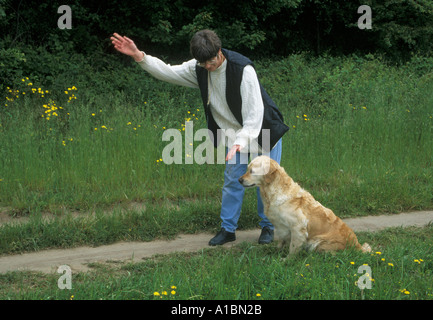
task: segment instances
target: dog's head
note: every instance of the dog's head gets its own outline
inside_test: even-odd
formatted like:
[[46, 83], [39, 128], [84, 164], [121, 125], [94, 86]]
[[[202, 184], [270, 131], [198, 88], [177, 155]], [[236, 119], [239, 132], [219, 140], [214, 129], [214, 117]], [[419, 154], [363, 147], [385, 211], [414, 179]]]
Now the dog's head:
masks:
[[266, 156], [259, 156], [252, 160], [248, 166], [247, 172], [239, 178], [239, 182], [245, 187], [247, 188], [251, 187], [260, 186], [266, 183], [270, 183], [274, 178], [275, 171], [277, 170], [278, 164], [277, 162]]

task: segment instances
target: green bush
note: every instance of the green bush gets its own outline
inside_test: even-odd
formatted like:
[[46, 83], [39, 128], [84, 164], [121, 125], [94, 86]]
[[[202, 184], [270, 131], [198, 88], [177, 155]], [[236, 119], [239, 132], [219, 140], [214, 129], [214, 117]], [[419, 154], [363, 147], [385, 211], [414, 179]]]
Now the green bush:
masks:
[[[151, 53], [162, 54], [182, 59], [189, 55], [188, 43], [193, 33], [200, 29], [209, 28], [216, 30], [227, 48], [244, 52], [253, 57], [276, 55], [280, 56], [303, 51], [338, 54], [367, 53], [385, 54], [391, 59], [399, 62], [409, 60], [412, 53], [431, 54], [433, 47], [433, 3], [429, 0], [344, 1], [294, 0], [251, 1], [247, 0], [223, 2], [215, 0], [198, 3], [171, 0], [155, 1], [114, 0], [103, 3], [93, 0], [79, 0], [70, 5], [72, 12], [72, 30], [60, 30], [57, 25], [59, 3], [28, 0], [25, 4], [18, 0], [1, 0], [0, 5], [0, 40], [11, 40], [4, 47], [10, 49], [25, 44], [35, 47], [45, 47], [51, 52], [64, 52], [67, 56], [76, 53], [93, 56], [97, 51], [111, 52], [109, 37], [114, 31], [126, 35], [135, 40], [140, 47]], [[357, 23], [361, 15], [356, 12], [361, 5], [370, 5], [372, 12], [372, 30], [359, 30]]]
[[7, 84], [11, 85], [15, 83], [17, 79], [22, 78], [24, 66], [26, 62], [25, 54], [20, 50], [16, 48], [5, 49], [0, 47], [0, 78], [3, 80], [0, 83], [0, 90], [2, 93], [5, 89]]

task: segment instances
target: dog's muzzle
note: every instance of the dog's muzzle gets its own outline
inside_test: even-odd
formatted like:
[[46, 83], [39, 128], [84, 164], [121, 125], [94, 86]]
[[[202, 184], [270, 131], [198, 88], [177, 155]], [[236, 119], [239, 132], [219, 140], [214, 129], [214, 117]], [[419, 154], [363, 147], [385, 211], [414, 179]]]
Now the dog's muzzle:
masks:
[[246, 188], [255, 186], [255, 184], [247, 185], [246, 186], [245, 181], [242, 177], [238, 179], [239, 183]]

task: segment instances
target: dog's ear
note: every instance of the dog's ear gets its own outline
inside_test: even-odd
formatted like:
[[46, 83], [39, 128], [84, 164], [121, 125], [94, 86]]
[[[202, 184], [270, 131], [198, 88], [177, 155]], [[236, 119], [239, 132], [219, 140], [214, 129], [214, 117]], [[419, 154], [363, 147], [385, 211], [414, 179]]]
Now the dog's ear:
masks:
[[270, 159], [268, 160], [270, 161], [266, 161], [263, 163], [264, 175], [264, 182], [268, 184], [272, 182], [274, 180], [277, 170], [277, 166], [276, 168], [275, 162]]

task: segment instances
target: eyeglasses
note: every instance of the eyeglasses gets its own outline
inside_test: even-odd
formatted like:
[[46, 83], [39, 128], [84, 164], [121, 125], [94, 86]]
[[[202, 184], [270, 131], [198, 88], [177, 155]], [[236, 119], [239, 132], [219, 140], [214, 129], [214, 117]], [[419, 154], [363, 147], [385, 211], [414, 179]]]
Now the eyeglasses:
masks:
[[208, 60], [204, 62], [198, 62], [197, 64], [201, 67], [206, 67], [206, 65], [210, 65], [213, 66], [217, 64], [217, 61], [218, 57], [217, 55], [214, 59]]

